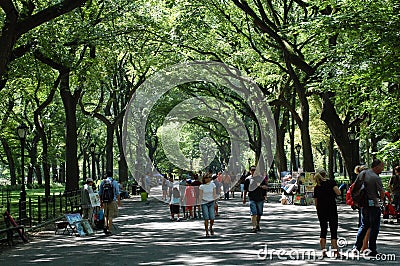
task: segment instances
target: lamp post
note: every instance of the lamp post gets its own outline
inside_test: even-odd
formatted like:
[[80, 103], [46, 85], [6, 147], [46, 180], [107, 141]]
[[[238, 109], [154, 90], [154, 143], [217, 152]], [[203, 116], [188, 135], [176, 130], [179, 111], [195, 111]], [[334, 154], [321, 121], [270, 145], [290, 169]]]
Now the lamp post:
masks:
[[356, 138], [356, 134], [354, 130], [352, 128], [348, 133], [348, 137], [350, 141], [350, 142], [354, 142], [354, 141]]
[[319, 144], [319, 150], [323, 157], [323, 166], [325, 170], [326, 168], [326, 147], [325, 149], [324, 144], [325, 143], [321, 142]]
[[96, 147], [95, 143], [91, 143], [90, 146], [90, 150], [92, 158], [92, 179], [94, 180], [96, 179], [95, 160], [95, 147]]
[[26, 195], [25, 186], [24, 165], [24, 153], [26, 137], [28, 131], [28, 127], [23, 123], [21, 125], [17, 127], [17, 133], [21, 143], [21, 184], [19, 212], [20, 212], [20, 220], [26, 217]]
[[[355, 160], [354, 155], [354, 143], [356, 139], [356, 132], [355, 132], [352, 127], [348, 133], [348, 136], [350, 144], [351, 154], [351, 164], [354, 168], [355, 165], [353, 165]], [[355, 176], [356, 177], [354, 172], [350, 172], [349, 175], [350, 181], [352, 181], [351, 179], [355, 180]]]
[[299, 153], [300, 155], [301, 146], [300, 144], [296, 144], [295, 149], [295, 150], [297, 154], [297, 172], [300, 167], [300, 160]]

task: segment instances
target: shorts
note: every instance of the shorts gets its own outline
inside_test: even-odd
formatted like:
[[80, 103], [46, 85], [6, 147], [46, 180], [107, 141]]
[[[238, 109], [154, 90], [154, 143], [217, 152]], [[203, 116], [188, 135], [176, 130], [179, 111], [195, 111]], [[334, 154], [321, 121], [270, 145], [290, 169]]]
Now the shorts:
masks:
[[215, 220], [215, 212], [214, 208], [215, 204], [215, 201], [210, 201], [212, 202], [209, 202], [201, 204], [201, 207], [204, 220]]
[[118, 217], [118, 205], [116, 201], [112, 201], [111, 203], [103, 203], [104, 211], [104, 216], [108, 218], [106, 219], [113, 219]]
[[244, 192], [244, 184], [240, 184], [240, 191], [243, 192]]
[[179, 214], [180, 212], [180, 208], [179, 208], [180, 206], [175, 204], [171, 204], [170, 206], [170, 210], [171, 214]]
[[258, 215], [256, 216], [261, 216], [263, 215], [263, 211], [264, 201], [254, 201], [250, 200], [249, 202], [250, 206], [250, 215], [253, 216]]

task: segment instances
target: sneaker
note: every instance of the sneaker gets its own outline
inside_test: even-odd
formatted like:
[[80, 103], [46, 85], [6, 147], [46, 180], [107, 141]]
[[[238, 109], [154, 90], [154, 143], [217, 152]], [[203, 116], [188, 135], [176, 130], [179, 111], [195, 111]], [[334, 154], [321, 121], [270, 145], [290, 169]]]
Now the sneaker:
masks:
[[182, 220], [179, 218], [178, 217], [176, 221], [179, 222]]
[[252, 228], [251, 231], [252, 233], [256, 233], [257, 231], [257, 229], [256, 228]]
[[256, 228], [257, 231], [260, 231], [261, 230], [259, 225], [257, 225]]
[[112, 232], [111, 231], [107, 231], [105, 234], [108, 236], [112, 235]]
[[104, 227], [103, 230], [103, 231], [106, 235], [108, 231], [108, 227]]

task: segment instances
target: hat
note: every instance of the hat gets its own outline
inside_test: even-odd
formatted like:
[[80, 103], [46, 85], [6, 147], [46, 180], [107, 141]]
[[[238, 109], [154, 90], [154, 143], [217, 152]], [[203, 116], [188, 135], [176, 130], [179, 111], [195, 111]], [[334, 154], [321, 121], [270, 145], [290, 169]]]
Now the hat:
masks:
[[86, 183], [91, 182], [93, 182], [93, 179], [91, 178], [87, 178], [86, 181]]

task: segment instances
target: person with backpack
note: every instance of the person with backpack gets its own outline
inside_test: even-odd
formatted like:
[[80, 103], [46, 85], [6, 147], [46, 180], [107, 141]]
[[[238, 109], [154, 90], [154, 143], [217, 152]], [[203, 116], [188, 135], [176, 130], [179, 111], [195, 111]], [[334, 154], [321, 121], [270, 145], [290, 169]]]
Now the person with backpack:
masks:
[[[352, 198], [352, 191], [354, 187], [356, 178], [360, 173], [361, 172], [368, 169], [368, 165], [357, 165], [354, 170], [355, 177], [352, 184], [346, 193], [346, 204], [350, 206], [353, 210], [357, 209], [358, 211], [358, 223], [357, 227], [359, 228], [361, 224], [361, 208], [357, 206], [354, 202]], [[368, 241], [370, 233], [370, 228], [369, 228], [364, 238], [362, 248], [361, 247], [361, 252], [362, 252], [367, 249], [368, 249]]]
[[390, 190], [393, 195], [393, 203], [395, 207], [395, 211], [397, 212], [400, 211], [400, 166], [396, 166], [394, 170], [395, 170], [395, 174], [390, 178], [389, 182], [389, 186]]
[[104, 232], [107, 235], [111, 235], [113, 227], [112, 228], [113, 219], [118, 217], [118, 209], [121, 205], [120, 196], [119, 186], [117, 181], [113, 179], [111, 171], [108, 171], [105, 179], [101, 183], [99, 189], [99, 194], [100, 198], [101, 206], [104, 210], [105, 223]]
[[[373, 256], [378, 255], [376, 243], [380, 227], [381, 211], [379, 203], [379, 199], [383, 200], [385, 196], [385, 192], [379, 174], [383, 171], [384, 167], [383, 162], [377, 159], [374, 159], [371, 165], [371, 169], [365, 170], [359, 173], [355, 182], [356, 184], [362, 177], [364, 186], [366, 200], [366, 204], [361, 207], [361, 224], [358, 230], [355, 244], [354, 245], [355, 252], [360, 252], [362, 247], [364, 238], [369, 228], [370, 228], [370, 233], [368, 247], [370, 251], [368, 255]], [[353, 191], [352, 195], [357, 193]], [[355, 190], [356, 186], [352, 189]]]
[[336, 182], [334, 179], [329, 179], [325, 170], [320, 170], [315, 173], [314, 177], [317, 184], [314, 189], [314, 195], [317, 212], [318, 219], [320, 224], [320, 246], [322, 250], [322, 256], [325, 257], [327, 256], [326, 251], [326, 241], [328, 226], [329, 222], [329, 226], [331, 235], [331, 243], [335, 258], [339, 256], [337, 240], [338, 238], [337, 234], [338, 224], [338, 215], [336, 201], [336, 196], [341, 194]]

